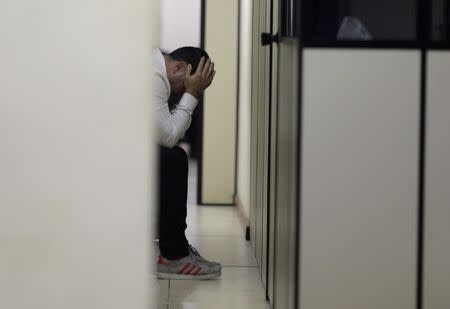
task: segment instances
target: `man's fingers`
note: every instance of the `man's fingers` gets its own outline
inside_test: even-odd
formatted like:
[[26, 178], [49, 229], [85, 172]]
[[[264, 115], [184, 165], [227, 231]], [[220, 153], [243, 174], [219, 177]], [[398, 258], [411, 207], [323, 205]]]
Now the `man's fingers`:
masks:
[[214, 71], [214, 69], [215, 65], [212, 61], [209, 67], [209, 69], [207, 73], [207, 77], [209, 78]]
[[200, 73], [198, 74], [202, 74], [204, 68], [205, 62], [205, 57], [201, 57], [199, 64], [195, 73], [195, 74]]
[[189, 63], [186, 69], [185, 75], [188, 77], [192, 76], [191, 75], [192, 69], [191, 63], [190, 65]]
[[201, 72], [202, 72], [202, 76], [205, 78], [209, 77], [208, 76], [208, 73], [211, 65], [211, 61], [209, 58], [205, 63], [204, 67]]

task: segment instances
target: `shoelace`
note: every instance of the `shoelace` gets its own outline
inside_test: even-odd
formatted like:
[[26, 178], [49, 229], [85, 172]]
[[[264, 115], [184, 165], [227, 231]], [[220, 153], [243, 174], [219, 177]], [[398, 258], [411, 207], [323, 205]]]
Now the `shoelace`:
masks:
[[219, 265], [220, 267], [220, 263], [208, 261], [209, 260], [204, 259], [196, 249], [196, 248], [189, 244], [189, 248], [190, 254], [204, 262], [208, 263], [212, 265]]
[[195, 255], [200, 257], [201, 255], [199, 253], [196, 249], [196, 248], [191, 245], [189, 245], [189, 250]]

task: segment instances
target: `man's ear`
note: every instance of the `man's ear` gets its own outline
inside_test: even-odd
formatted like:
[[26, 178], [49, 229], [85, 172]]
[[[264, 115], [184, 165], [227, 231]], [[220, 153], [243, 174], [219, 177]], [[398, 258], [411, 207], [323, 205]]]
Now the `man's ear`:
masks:
[[180, 73], [184, 75], [187, 67], [187, 63], [186, 62], [182, 62], [180, 61], [176, 63], [175, 68], [175, 73], [180, 74]]

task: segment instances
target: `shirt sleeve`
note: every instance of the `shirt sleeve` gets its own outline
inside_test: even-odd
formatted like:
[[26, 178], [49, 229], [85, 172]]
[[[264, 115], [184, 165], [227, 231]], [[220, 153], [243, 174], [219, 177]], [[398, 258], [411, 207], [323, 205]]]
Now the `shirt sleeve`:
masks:
[[157, 74], [155, 78], [154, 101], [156, 105], [156, 116], [159, 134], [159, 143], [164, 146], [172, 148], [175, 146], [184, 135], [191, 123], [192, 114], [198, 104], [198, 100], [188, 93], [184, 93], [178, 105], [172, 112], [169, 110], [168, 101], [170, 91], [164, 81], [163, 75]]

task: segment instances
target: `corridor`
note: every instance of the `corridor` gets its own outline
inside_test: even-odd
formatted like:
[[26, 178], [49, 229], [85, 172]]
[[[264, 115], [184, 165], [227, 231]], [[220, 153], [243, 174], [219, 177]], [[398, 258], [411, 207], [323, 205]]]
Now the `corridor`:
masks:
[[265, 294], [256, 261], [250, 243], [244, 239], [244, 230], [235, 207], [221, 206], [196, 206], [196, 164], [191, 161], [189, 182], [188, 229], [186, 233], [190, 242], [205, 258], [223, 263], [222, 277], [216, 280], [197, 281], [183, 280], [158, 280], [159, 286], [159, 309], [263, 309], [268, 308], [265, 301]]

